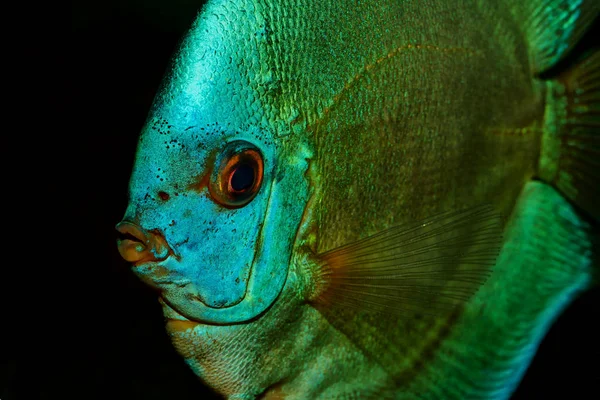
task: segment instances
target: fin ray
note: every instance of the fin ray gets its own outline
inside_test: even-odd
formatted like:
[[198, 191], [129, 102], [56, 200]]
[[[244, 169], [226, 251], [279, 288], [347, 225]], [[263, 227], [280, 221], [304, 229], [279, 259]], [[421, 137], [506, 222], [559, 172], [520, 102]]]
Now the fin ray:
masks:
[[525, 3], [526, 11], [529, 16], [526, 22], [528, 39], [532, 46], [533, 69], [536, 74], [544, 73], [566, 57], [588, 30], [600, 12], [600, 3], [596, 0], [538, 0]]
[[317, 256], [321, 289], [319, 294], [314, 301], [331, 307], [338, 306], [367, 311], [403, 313], [414, 312], [434, 315], [451, 310], [467, 301], [489, 276], [500, 248], [502, 220], [489, 204], [462, 210], [443, 213], [421, 221], [404, 224], [325, 252]]
[[600, 50], [595, 49], [572, 68], [562, 73], [549, 83], [550, 88], [548, 102], [550, 106], [542, 144], [542, 150], [540, 162], [540, 177], [553, 185], [571, 201], [593, 218], [600, 222], [600, 209], [597, 205], [600, 201]]

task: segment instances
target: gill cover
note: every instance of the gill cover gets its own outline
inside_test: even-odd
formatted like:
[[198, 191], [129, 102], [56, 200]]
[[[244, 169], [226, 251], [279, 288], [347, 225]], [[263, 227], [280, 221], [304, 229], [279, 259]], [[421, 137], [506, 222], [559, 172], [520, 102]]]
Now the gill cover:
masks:
[[281, 121], [276, 105], [278, 89], [273, 84], [266, 52], [265, 23], [251, 9], [239, 10], [233, 2], [217, 1], [206, 6], [182, 42], [158, 94], [140, 138], [130, 185], [130, 202], [124, 220], [128, 227], [138, 226], [141, 231], [161, 238], [169, 247], [169, 256], [136, 264], [134, 270], [143, 280], [160, 290], [162, 298], [181, 315], [196, 321], [221, 324], [246, 321], [259, 315], [276, 300], [285, 283], [295, 237], [308, 196], [308, 187], [304, 175], [310, 155]]

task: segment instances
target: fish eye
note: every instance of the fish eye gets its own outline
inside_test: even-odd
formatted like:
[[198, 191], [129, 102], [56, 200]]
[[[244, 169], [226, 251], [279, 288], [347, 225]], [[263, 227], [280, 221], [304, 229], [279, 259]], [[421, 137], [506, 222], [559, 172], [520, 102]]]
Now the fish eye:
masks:
[[213, 171], [210, 182], [209, 189], [211, 195], [216, 202], [227, 208], [239, 208], [244, 206], [250, 202], [259, 191], [263, 177], [263, 158], [260, 150], [248, 142], [240, 141], [235, 141], [228, 144], [217, 159], [216, 167]]

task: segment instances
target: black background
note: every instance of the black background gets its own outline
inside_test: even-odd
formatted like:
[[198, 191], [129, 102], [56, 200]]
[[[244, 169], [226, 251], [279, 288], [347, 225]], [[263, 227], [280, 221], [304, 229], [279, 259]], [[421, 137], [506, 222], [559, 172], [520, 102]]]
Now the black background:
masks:
[[[149, 399], [220, 398], [200, 383], [174, 351], [169, 343], [156, 297], [132, 275], [116, 251], [114, 227], [126, 208], [126, 192], [138, 135], [169, 58], [180, 36], [193, 20], [201, 2], [184, 0], [158, 1], [127, 0], [83, 1], [71, 5], [71, 30], [47, 59], [57, 66], [57, 84], [50, 84], [46, 109], [65, 118], [60, 127], [69, 133], [52, 146], [51, 153], [61, 167], [47, 187], [65, 211], [53, 210], [57, 237], [47, 232], [47, 240], [60, 240], [63, 245], [59, 272], [50, 265], [39, 275], [55, 283], [44, 283], [39, 300], [43, 309], [51, 311], [33, 316], [36, 326], [7, 324], [8, 338], [2, 341], [2, 367], [0, 379], [0, 399], [74, 398], [87, 399]], [[558, 320], [548, 334], [513, 399], [552, 398], [592, 398], [599, 393], [599, 320], [600, 290], [595, 289], [577, 300]]]

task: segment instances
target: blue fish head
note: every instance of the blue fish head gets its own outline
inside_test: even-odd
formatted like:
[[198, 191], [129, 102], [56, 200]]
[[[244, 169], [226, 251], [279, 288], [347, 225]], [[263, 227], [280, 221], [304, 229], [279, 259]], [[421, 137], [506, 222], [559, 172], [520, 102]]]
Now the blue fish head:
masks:
[[117, 227], [120, 234], [119, 249], [124, 258], [134, 263], [133, 271], [143, 280], [160, 291], [161, 299], [182, 316], [195, 321], [218, 324], [243, 322], [257, 317], [274, 303], [284, 287], [297, 234], [309, 195], [309, 187], [305, 175], [311, 155], [309, 148], [293, 132], [294, 126], [288, 114], [278, 105], [280, 90], [266, 63], [268, 50], [264, 23], [254, 18], [252, 10], [245, 10], [246, 20], [217, 4], [202, 13], [183, 41], [158, 93], [140, 137], [130, 184], [130, 201], [123, 220]]

